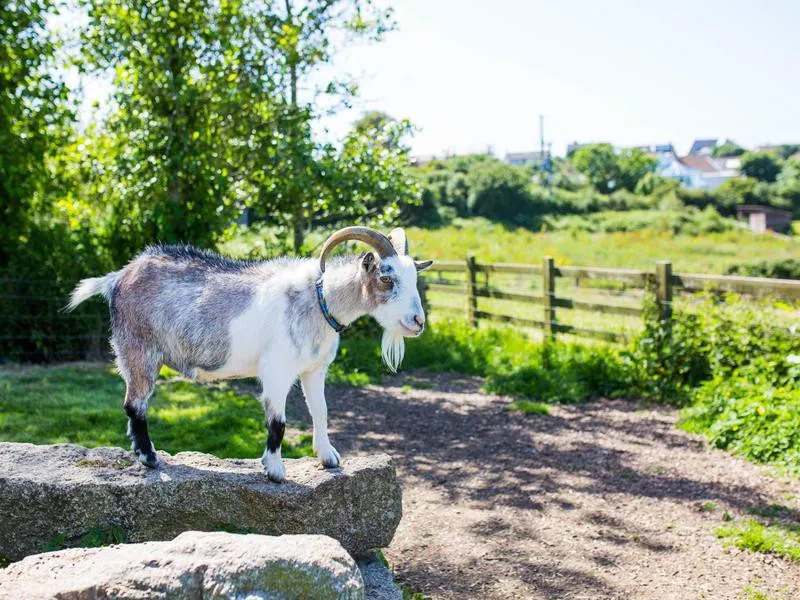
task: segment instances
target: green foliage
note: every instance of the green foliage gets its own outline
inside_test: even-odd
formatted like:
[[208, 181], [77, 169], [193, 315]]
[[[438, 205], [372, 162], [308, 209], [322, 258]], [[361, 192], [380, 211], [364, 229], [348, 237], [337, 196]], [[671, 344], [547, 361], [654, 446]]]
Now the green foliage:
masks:
[[735, 524], [722, 526], [716, 530], [716, 536], [726, 539], [732, 544], [739, 548], [761, 553], [766, 553], [787, 558], [793, 561], [800, 561], [800, 527], [796, 526], [780, 524], [764, 525], [756, 521], [748, 519]]
[[729, 140], [715, 147], [712, 152], [712, 157], [735, 157], [740, 156], [745, 153], [745, 149], [732, 141]]
[[0, 5], [0, 223], [0, 268], [5, 267], [17, 250], [27, 242], [26, 238], [34, 226], [30, 221], [30, 215], [43, 208], [40, 197], [48, 188], [52, 174], [48, 167], [47, 160], [64, 140], [66, 132], [65, 127], [71, 115], [67, 109], [65, 85], [54, 78], [53, 71], [57, 42], [47, 30], [45, 21], [54, 11], [55, 3], [50, 0], [33, 0], [26, 2], [5, 2]]
[[625, 189], [631, 192], [634, 192], [642, 178], [648, 174], [652, 174], [658, 164], [656, 159], [650, 156], [638, 148], [623, 149], [618, 155], [617, 158], [619, 166], [619, 179], [615, 187]]
[[518, 400], [513, 402], [512, 402], [505, 407], [505, 410], [512, 411], [518, 411], [525, 414], [538, 415], [548, 415], [550, 411], [549, 406], [545, 403], [526, 400]]
[[789, 313], [783, 318], [729, 302], [723, 306], [705, 311], [703, 333], [707, 346], [706, 354], [712, 374], [711, 378], [701, 383], [693, 394], [693, 405], [684, 410], [682, 426], [688, 430], [706, 434], [715, 446], [743, 455], [754, 461], [785, 464], [793, 468], [800, 467], [800, 351], [797, 323], [791, 324]]
[[485, 161], [474, 166], [467, 175], [467, 185], [469, 189], [468, 205], [470, 214], [485, 217], [494, 220], [522, 224], [529, 224], [533, 214], [533, 198], [530, 192], [530, 179], [525, 170], [496, 161]]
[[[143, 1], [85, 0], [89, 21], [82, 38], [83, 67], [102, 71], [114, 69], [114, 99], [118, 107], [110, 116], [104, 127], [95, 131], [109, 140], [107, 163], [95, 176], [104, 178], [104, 202], [111, 207], [113, 231], [113, 246], [120, 249], [119, 263], [148, 242], [189, 242], [211, 247], [219, 234], [242, 207], [234, 201], [234, 180], [229, 149], [236, 136], [235, 125], [244, 103], [235, 80], [248, 76], [239, 56], [243, 52], [235, 15], [243, 9], [241, 1], [219, 4], [204, 0], [187, 0], [179, 9], [167, 3], [155, 4]], [[274, 21], [265, 15], [261, 18], [270, 23]]]
[[781, 171], [781, 162], [779, 158], [773, 154], [768, 152], [748, 152], [742, 155], [740, 170], [744, 176], [764, 182], [771, 183], [776, 181], [778, 175]]
[[601, 193], [610, 193], [614, 188], [620, 177], [619, 163], [612, 144], [594, 144], [582, 147], [575, 152], [572, 158], [573, 164], [578, 171], [584, 175], [592, 186]]
[[767, 383], [753, 383], [743, 374], [737, 373], [731, 377], [718, 376], [702, 385], [695, 395], [696, 404], [685, 410], [682, 426], [689, 431], [705, 433], [714, 446], [742, 455], [756, 462], [785, 464], [795, 468], [800, 467], [800, 391]]
[[[545, 402], [576, 403], [591, 397], [612, 395], [624, 381], [618, 351], [610, 347], [573, 345], [560, 343], [545, 345], [531, 341], [525, 334], [510, 328], [490, 328], [474, 330], [465, 321], [451, 320], [430, 325], [422, 337], [408, 340], [403, 368], [407, 370], [416, 368], [439, 372], [456, 372], [486, 377], [486, 389], [491, 392]], [[369, 335], [345, 335], [342, 340], [340, 352], [330, 371], [333, 381], [358, 384], [378, 380], [387, 372], [380, 359], [379, 343], [380, 335], [377, 331]]]
[[764, 260], [752, 263], [742, 263], [731, 265], [726, 269], [725, 274], [734, 275], [800, 280], [800, 259], [789, 258], [781, 260]]
[[124, 529], [115, 525], [107, 527], [102, 527], [98, 526], [94, 527], [84, 535], [73, 538], [67, 538], [63, 533], [59, 533], [46, 543], [42, 550], [44, 552], [56, 551], [68, 548], [95, 548], [124, 543], [127, 542], [128, 536]]
[[649, 229], [693, 236], [730, 231], [736, 227], [736, 222], [722, 217], [711, 205], [702, 211], [693, 207], [670, 211], [638, 210], [598, 212], [593, 214], [545, 218], [544, 226], [547, 230], [556, 231], [566, 230], [571, 231], [583, 231], [596, 233], [629, 232]]
[[642, 178], [655, 169], [657, 161], [639, 149], [624, 149], [617, 154], [611, 144], [594, 144], [582, 147], [573, 154], [572, 161], [576, 169], [586, 177], [589, 182], [597, 191], [607, 194], [616, 189], [624, 189], [633, 192]]
[[653, 400], [679, 404], [687, 402], [694, 387], [709, 375], [710, 367], [706, 342], [700, 319], [696, 314], [678, 312], [666, 323], [661, 320], [658, 305], [652, 294], [644, 302], [644, 329], [633, 341], [630, 349], [622, 354], [630, 391], [636, 395]]

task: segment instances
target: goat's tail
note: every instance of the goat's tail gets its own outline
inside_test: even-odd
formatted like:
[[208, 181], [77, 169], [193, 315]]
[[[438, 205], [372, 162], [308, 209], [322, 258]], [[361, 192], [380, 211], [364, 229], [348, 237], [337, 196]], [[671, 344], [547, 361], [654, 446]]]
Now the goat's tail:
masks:
[[69, 304], [64, 308], [68, 312], [73, 310], [79, 305], [90, 297], [101, 293], [108, 300], [116, 281], [119, 272], [113, 272], [101, 277], [84, 279], [80, 281], [71, 294]]

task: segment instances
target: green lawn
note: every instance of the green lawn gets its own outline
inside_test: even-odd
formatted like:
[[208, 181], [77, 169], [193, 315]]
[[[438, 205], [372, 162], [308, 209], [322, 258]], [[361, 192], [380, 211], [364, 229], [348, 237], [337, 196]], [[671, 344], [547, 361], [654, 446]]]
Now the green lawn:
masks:
[[[121, 407], [124, 391], [124, 383], [111, 366], [97, 365], [30, 367], [16, 369], [0, 369], [0, 441], [27, 442], [42, 444], [70, 442], [88, 446], [108, 446], [131, 447], [126, 435], [126, 418]], [[266, 435], [262, 408], [257, 398], [235, 392], [225, 384], [207, 387], [176, 379], [161, 379], [148, 414], [151, 433], [157, 449], [173, 453], [190, 450], [211, 453], [222, 458], [259, 458], [264, 450]], [[304, 435], [298, 439], [285, 441], [282, 452], [287, 457], [311, 455], [310, 436]]]

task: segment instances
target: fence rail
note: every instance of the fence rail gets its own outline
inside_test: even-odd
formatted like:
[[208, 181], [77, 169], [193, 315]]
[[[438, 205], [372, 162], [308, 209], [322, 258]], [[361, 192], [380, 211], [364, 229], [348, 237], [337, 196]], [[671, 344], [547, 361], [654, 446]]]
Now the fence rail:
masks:
[[[599, 282], [612, 282], [622, 289], [649, 290], [654, 291], [661, 319], [666, 323], [670, 322], [672, 315], [673, 294], [678, 293], [694, 294], [701, 291], [732, 292], [760, 298], [767, 297], [791, 303], [800, 300], [800, 281], [749, 277], [673, 273], [671, 263], [667, 261], [658, 262], [654, 271], [573, 266], [556, 266], [553, 258], [545, 257], [541, 265], [509, 263], [479, 263], [472, 254], [463, 261], [436, 261], [430, 273], [423, 281], [426, 291], [465, 299], [465, 309], [437, 302], [429, 303], [433, 311], [463, 314], [475, 328], [481, 320], [508, 323], [542, 330], [546, 339], [553, 339], [560, 333], [619, 342], [627, 337], [622, 332], [568, 324], [558, 320], [557, 314], [562, 309], [628, 317], [641, 317], [643, 313], [641, 303], [637, 306], [607, 303], [603, 301], [574, 299], [556, 295], [556, 278], [572, 279], [577, 286], [595, 287]], [[479, 299], [510, 301], [524, 305], [542, 307], [541, 319], [487, 310], [479, 308]], [[490, 286], [490, 277], [497, 274], [525, 276], [528, 282], [533, 283], [540, 277], [541, 293], [503, 289], [494, 282]], [[464, 277], [456, 280], [446, 279], [445, 275], [459, 274]]]

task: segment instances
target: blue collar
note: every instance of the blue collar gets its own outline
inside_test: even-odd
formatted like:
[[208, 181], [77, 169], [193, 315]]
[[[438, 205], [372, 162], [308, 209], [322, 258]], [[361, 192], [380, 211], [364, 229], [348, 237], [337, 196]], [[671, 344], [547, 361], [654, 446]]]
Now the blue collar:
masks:
[[348, 329], [349, 325], [343, 325], [336, 320], [330, 312], [323, 294], [323, 284], [322, 275], [316, 282], [316, 290], [319, 307], [324, 317], [330, 326], [338, 333], [340, 333]]

